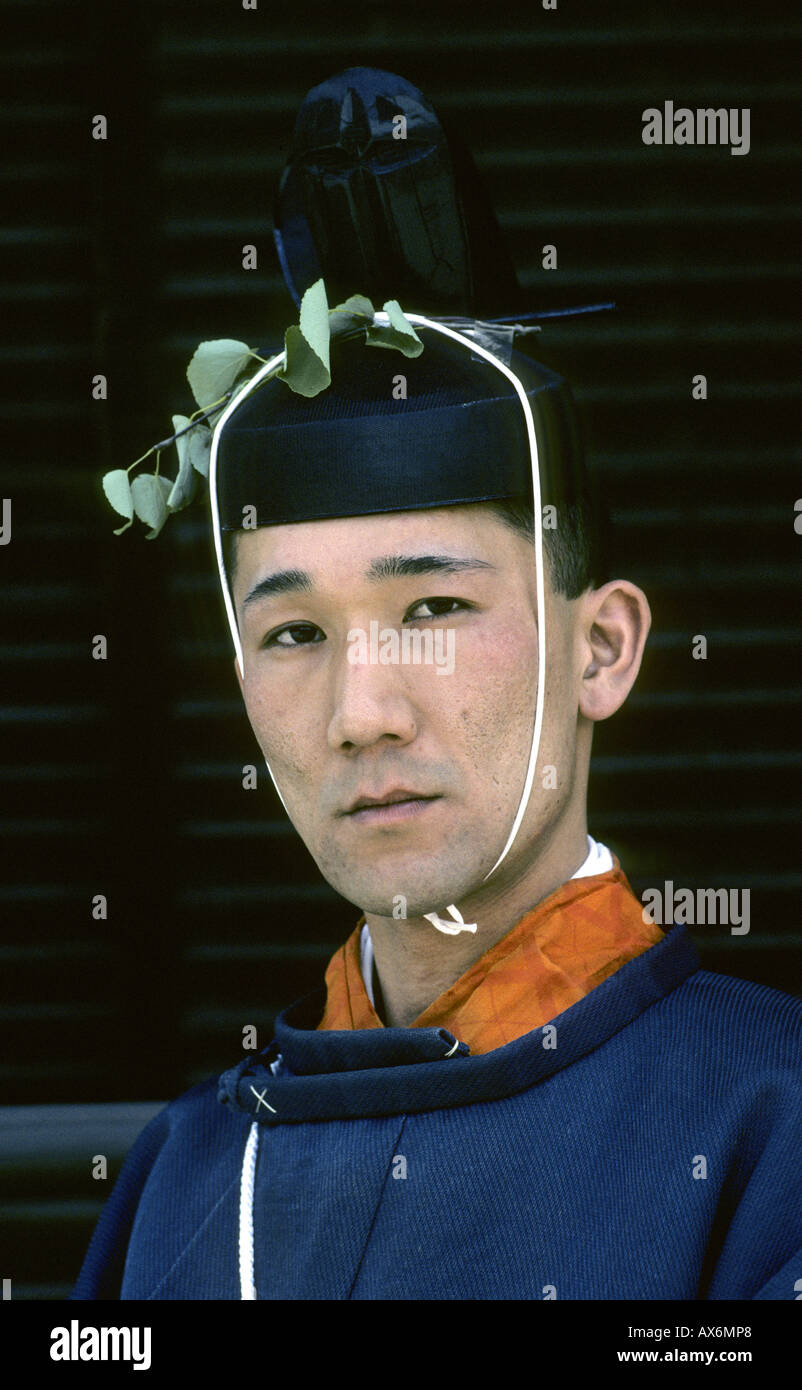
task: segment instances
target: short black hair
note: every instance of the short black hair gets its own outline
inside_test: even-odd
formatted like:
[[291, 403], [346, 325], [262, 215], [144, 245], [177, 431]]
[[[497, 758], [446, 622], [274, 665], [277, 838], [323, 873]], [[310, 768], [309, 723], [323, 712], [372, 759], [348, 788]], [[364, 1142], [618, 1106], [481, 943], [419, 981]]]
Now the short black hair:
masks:
[[[543, 532], [544, 554], [553, 591], [570, 599], [578, 598], [590, 588], [598, 587], [607, 580], [607, 537], [606, 516], [595, 493], [588, 492], [579, 502], [558, 509], [554, 528], [544, 524]], [[490, 507], [510, 529], [532, 541], [534, 529], [534, 511], [527, 498], [511, 498], [471, 504]], [[223, 531], [221, 535], [224, 563], [230, 586], [233, 590], [236, 571], [236, 539], [239, 531]]]
[[[588, 493], [580, 501], [556, 508], [556, 526], [544, 524], [542, 533], [545, 559], [553, 592], [574, 599], [606, 582], [608, 577], [606, 517], [596, 497]], [[530, 540], [534, 534], [534, 511], [528, 499], [502, 499], [487, 503], [510, 529]]]

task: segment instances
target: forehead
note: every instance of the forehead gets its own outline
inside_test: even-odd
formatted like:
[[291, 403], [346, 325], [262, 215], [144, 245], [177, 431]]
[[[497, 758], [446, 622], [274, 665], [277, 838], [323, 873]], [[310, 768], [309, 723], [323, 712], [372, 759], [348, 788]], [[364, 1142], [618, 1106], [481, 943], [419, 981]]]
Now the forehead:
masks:
[[237, 532], [237, 590], [264, 568], [277, 569], [300, 568], [314, 573], [361, 572], [378, 557], [394, 554], [475, 554], [497, 566], [514, 561], [516, 538], [489, 507], [466, 505], [272, 526]]

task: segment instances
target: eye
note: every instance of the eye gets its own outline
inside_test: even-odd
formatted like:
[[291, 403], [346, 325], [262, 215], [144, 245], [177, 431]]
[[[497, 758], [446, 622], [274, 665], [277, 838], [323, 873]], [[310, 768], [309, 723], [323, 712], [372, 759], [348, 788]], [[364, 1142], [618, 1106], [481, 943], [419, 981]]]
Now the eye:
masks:
[[269, 635], [262, 642], [262, 648], [278, 647], [286, 649], [291, 649], [298, 646], [308, 645], [325, 639], [325, 635], [319, 627], [307, 623], [291, 624]]
[[[409, 610], [405, 617], [404, 621], [424, 620], [439, 617], [450, 616], [459, 611], [472, 609], [473, 605], [458, 599], [447, 597], [435, 597], [421, 601]], [[418, 609], [428, 608], [431, 612], [419, 614]]]

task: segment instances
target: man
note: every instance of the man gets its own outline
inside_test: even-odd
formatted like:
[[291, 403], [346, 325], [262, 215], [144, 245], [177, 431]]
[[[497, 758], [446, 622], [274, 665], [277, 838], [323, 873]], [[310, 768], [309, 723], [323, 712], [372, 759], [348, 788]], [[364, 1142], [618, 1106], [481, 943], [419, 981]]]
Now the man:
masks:
[[[398, 363], [358, 342], [334, 345], [331, 389], [301, 402], [274, 379], [239, 397], [217, 431], [216, 521], [233, 536], [224, 580], [245, 707], [285, 807], [327, 880], [365, 915], [328, 967], [325, 986], [281, 1015], [272, 1047], [180, 1097], [150, 1123], [134, 1147], [99, 1223], [73, 1298], [367, 1298], [792, 1299], [802, 1275], [802, 1189], [798, 1172], [800, 1000], [701, 969], [685, 928], [646, 921], [616, 858], [587, 836], [586, 791], [593, 725], [621, 707], [637, 675], [651, 617], [645, 595], [628, 580], [588, 581], [582, 576], [583, 510], [565, 383], [537, 363], [510, 355], [536, 424], [537, 488], [558, 513], [556, 529], [543, 529], [545, 562], [539, 602], [536, 547], [514, 505], [525, 506], [529, 459], [522, 402], [498, 364], [419, 326], [424, 353], [404, 366], [409, 395], [400, 409], [391, 394]], [[404, 629], [453, 637], [453, 671], [399, 659]], [[540, 629], [546, 636], [541, 736], [532, 742], [541, 665]], [[375, 625], [391, 660], [357, 640]], [[259, 527], [234, 533], [245, 507], [256, 507]]]
[[794, 1299], [802, 1287], [802, 1180], [799, 1173], [802, 1000], [702, 969], [686, 927], [659, 928], [640, 908], [617, 858], [588, 835], [586, 799], [593, 726], [621, 708], [637, 676], [650, 624], [648, 601], [637, 585], [604, 573], [573, 403], [565, 381], [483, 328], [409, 313], [423, 352], [405, 362], [369, 343], [388, 315], [331, 346], [331, 386], [299, 400], [275, 374], [289, 357], [271, 359], [231, 400], [216, 425], [209, 476], [215, 546], [243, 700], [281, 801], [328, 882], [364, 914], [328, 966], [324, 985], [280, 1014], [271, 1046], [171, 1102], [137, 1139], [101, 1217], [73, 1299]]

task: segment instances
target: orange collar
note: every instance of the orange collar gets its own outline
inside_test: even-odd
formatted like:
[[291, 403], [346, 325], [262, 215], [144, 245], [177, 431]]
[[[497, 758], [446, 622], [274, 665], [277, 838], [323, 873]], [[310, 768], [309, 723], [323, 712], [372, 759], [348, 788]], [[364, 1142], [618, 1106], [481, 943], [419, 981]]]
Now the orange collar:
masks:
[[[568, 881], [528, 913], [408, 1026], [446, 1028], [476, 1055], [494, 1050], [554, 1019], [627, 962], [661, 940], [665, 934], [657, 924], [643, 922], [642, 906], [634, 894], [615, 855], [613, 868], [603, 873]], [[378, 1028], [384, 1026], [370, 1001], [361, 972], [360, 957], [362, 918], [341, 948], [333, 955], [326, 972], [327, 1001], [319, 1030]]]

